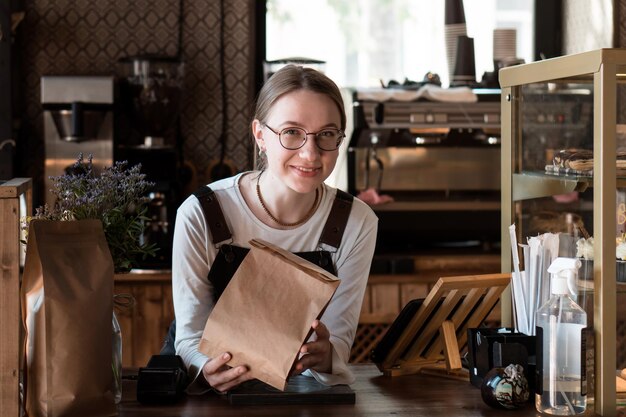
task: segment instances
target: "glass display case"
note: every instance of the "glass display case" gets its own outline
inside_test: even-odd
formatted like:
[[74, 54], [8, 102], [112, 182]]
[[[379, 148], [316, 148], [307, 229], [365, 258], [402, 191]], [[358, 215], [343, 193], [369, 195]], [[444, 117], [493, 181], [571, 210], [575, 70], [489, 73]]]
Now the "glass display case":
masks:
[[[515, 224], [518, 242], [525, 242], [528, 237], [548, 232], [569, 236], [570, 247], [561, 245], [560, 256], [578, 257], [576, 242], [593, 236], [594, 243], [589, 254], [595, 261], [584, 262], [579, 277], [579, 303], [584, 306], [593, 329], [593, 376], [589, 398], [590, 407], [599, 415], [614, 415], [625, 406], [623, 394], [616, 393], [616, 370], [626, 368], [626, 283], [621, 272], [626, 266], [619, 259], [620, 244], [626, 231], [626, 49], [602, 49], [503, 69], [498, 73], [502, 91], [501, 106], [502, 128], [501, 162], [502, 182], [502, 272], [512, 272], [509, 225]], [[588, 267], [589, 273], [581, 272]]]

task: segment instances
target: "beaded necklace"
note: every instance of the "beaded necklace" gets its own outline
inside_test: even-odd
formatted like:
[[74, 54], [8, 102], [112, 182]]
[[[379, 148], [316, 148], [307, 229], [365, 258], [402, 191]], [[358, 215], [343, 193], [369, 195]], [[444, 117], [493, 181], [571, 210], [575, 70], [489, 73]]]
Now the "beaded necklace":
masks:
[[310, 209], [303, 218], [295, 222], [291, 223], [286, 223], [282, 222], [275, 217], [268, 209], [264, 200], [261, 193], [260, 186], [260, 179], [262, 173], [257, 177], [256, 189], [256, 193], [260, 203], [265, 212], [270, 218], [273, 221], [279, 225], [285, 227], [293, 227], [298, 226], [306, 222], [314, 213], [317, 207], [319, 198], [319, 189], [316, 188], [315, 193], [315, 199]]

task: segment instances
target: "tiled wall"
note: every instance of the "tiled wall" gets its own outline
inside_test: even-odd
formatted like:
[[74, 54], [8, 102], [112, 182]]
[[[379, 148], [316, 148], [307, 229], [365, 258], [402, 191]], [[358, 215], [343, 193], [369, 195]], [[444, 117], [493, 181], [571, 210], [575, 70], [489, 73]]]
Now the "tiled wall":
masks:
[[[174, 55], [178, 52], [180, 0], [25, 0], [26, 16], [21, 28], [19, 48], [22, 79], [20, 87], [23, 105], [21, 153], [29, 162], [23, 163], [22, 174], [33, 177], [42, 183], [44, 154], [42, 116], [40, 100], [40, 79], [42, 75], [107, 75], [116, 73], [118, 58], [140, 54]], [[181, 120], [185, 160], [195, 168], [198, 182], [202, 184], [207, 178], [204, 173], [219, 156], [219, 141], [221, 126], [220, 30], [223, 22], [225, 47], [227, 114], [227, 155], [239, 171], [251, 167], [252, 143], [249, 133], [249, 120], [253, 98], [253, 0], [223, 0], [225, 20], [220, 19], [220, 0], [183, 0], [182, 55], [185, 62], [185, 95]]]

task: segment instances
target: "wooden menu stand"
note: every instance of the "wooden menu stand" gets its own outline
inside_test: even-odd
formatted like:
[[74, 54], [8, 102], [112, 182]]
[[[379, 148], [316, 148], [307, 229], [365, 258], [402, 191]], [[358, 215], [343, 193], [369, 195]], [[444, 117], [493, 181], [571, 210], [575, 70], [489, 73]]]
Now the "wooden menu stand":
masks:
[[461, 366], [460, 349], [467, 345], [467, 330], [479, 326], [498, 302], [503, 291], [510, 284], [510, 274], [488, 274], [471, 276], [443, 277], [439, 279], [415, 314], [410, 320], [382, 362], [376, 364], [386, 376], [396, 376], [420, 373], [434, 374], [457, 379], [468, 380], [470, 374]]

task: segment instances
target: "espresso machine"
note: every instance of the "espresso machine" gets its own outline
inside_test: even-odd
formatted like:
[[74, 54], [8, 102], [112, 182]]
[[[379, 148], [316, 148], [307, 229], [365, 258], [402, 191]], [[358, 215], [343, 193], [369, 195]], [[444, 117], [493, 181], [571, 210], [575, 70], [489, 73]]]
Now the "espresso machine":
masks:
[[116, 134], [115, 160], [127, 160], [130, 166], [141, 163], [141, 171], [146, 174], [146, 179], [155, 184], [146, 197], [149, 198], [146, 229], [142, 239], [147, 243], [155, 243], [159, 249], [156, 257], [142, 261], [140, 267], [150, 269], [170, 268], [174, 223], [176, 210], [183, 197], [180, 176], [182, 161], [182, 141], [180, 136], [179, 121], [183, 88], [184, 63], [173, 57], [149, 56], [137, 56], [120, 59], [118, 71], [118, 99], [116, 105], [115, 130]]
[[112, 165], [114, 144], [113, 132], [114, 94], [114, 76], [42, 76], [41, 81], [41, 99], [43, 110], [43, 119], [45, 150], [45, 160], [44, 171], [46, 195], [45, 202], [50, 206], [54, 204], [54, 195], [49, 191], [52, 186], [51, 176], [59, 176], [70, 172], [80, 152], [86, 157], [92, 154], [94, 171], [97, 175], [105, 167]]
[[[369, 201], [380, 220], [376, 254], [389, 259], [398, 256], [397, 264], [402, 265], [403, 259], [419, 253], [444, 251], [453, 248], [465, 248], [469, 252], [491, 251], [499, 245], [500, 231], [500, 92], [477, 94], [476, 102], [441, 102], [426, 100], [378, 100], [356, 90], [353, 95], [353, 129], [348, 150], [348, 188], [351, 193], [364, 199], [376, 196], [379, 201]], [[380, 272], [387, 273], [396, 260], [382, 264]], [[372, 269], [380, 267], [375, 261]]]

